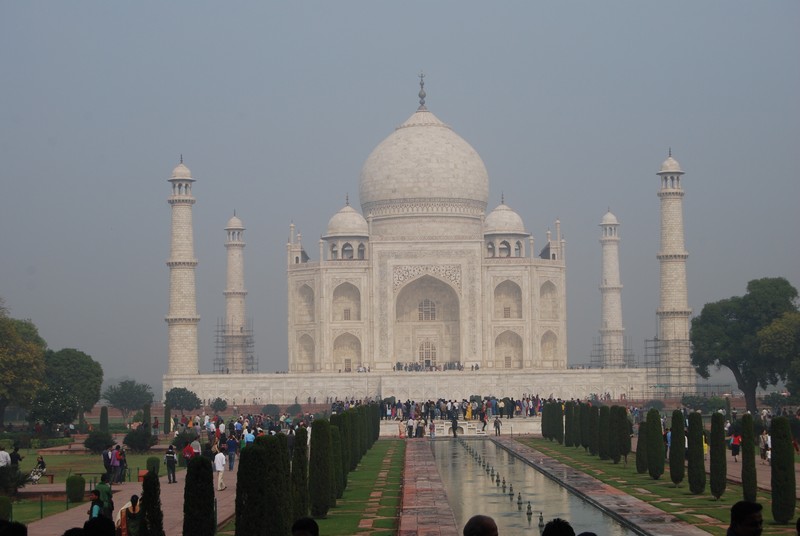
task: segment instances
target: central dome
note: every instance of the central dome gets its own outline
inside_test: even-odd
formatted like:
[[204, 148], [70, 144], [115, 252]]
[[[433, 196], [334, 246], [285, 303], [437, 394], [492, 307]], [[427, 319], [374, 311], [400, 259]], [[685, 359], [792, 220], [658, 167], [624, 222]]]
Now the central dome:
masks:
[[414, 205], [414, 211], [431, 213], [454, 211], [483, 214], [488, 200], [488, 175], [484, 163], [476, 151], [462, 138], [422, 105], [417, 111], [374, 149], [362, 167], [359, 192], [363, 215], [367, 216], [407, 211], [409, 205]]

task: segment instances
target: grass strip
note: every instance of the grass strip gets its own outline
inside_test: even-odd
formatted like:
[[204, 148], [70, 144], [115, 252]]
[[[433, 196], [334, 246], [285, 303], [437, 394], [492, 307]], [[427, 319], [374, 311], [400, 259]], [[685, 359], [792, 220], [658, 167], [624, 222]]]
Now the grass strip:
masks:
[[[742, 486], [728, 481], [725, 493], [719, 500], [715, 500], [708, 491], [708, 484], [704, 495], [691, 495], [686, 478], [677, 488], [670, 479], [668, 466], [660, 480], [654, 480], [647, 474], [636, 473], [634, 453], [630, 454], [627, 466], [622, 462], [614, 464], [610, 461], [602, 461], [596, 456], [591, 456], [581, 448], [567, 447], [544, 439], [528, 437], [516, 440], [568, 466], [587, 474], [616, 489], [650, 504], [714, 535], [722, 536], [726, 534], [731, 506], [742, 499]], [[771, 493], [758, 490], [758, 501], [763, 505], [764, 529], [763, 534], [797, 534], [793, 525], [778, 525], [771, 516]]]

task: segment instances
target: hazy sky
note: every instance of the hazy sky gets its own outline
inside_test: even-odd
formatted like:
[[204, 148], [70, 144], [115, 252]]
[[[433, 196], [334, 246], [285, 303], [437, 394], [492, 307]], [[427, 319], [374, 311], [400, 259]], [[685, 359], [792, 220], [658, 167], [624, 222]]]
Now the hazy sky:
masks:
[[235, 210], [245, 223], [247, 308], [252, 319], [261, 372], [287, 369], [285, 247], [290, 222], [295, 222], [314, 261], [329, 218], [343, 206], [347, 192], [356, 209], [360, 168], [372, 149], [417, 108], [418, 72], [426, 72], [427, 107], [476, 148], [490, 172], [490, 211], [504, 196], [542, 247], [548, 226], [559, 217], [567, 240], [569, 363], [588, 363], [600, 323], [600, 220], [609, 206], [621, 221], [621, 266], [625, 328], [635, 353], [642, 359], [645, 340], [655, 336], [658, 299], [658, 169], [670, 147], [686, 173], [683, 183], [690, 305], [697, 315], [704, 303], [744, 293], [749, 279], [782, 275], [800, 287], [800, 178], [800, 2], [739, 2], [727, 1], [649, 2], [0, 2], [0, 293], [14, 317], [32, 319], [51, 348], [76, 347], [102, 363], [107, 379], [126, 376], [152, 384], [158, 394], [166, 367], [170, 217], [168, 176], [182, 153], [196, 180], [194, 217], [202, 371], [211, 372], [217, 319], [224, 316], [225, 224]]

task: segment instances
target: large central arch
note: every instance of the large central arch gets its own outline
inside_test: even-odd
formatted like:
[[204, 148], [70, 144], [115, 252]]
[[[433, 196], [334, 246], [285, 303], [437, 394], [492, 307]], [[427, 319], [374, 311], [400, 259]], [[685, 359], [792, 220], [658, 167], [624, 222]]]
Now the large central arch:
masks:
[[[425, 275], [409, 283], [400, 290], [395, 301], [395, 318], [393, 348], [394, 346], [394, 361], [401, 363], [418, 363], [424, 366], [446, 367], [448, 363], [461, 362], [460, 333], [460, 307], [458, 295], [450, 285], [432, 276]], [[431, 353], [431, 348], [435, 348], [435, 353]]]

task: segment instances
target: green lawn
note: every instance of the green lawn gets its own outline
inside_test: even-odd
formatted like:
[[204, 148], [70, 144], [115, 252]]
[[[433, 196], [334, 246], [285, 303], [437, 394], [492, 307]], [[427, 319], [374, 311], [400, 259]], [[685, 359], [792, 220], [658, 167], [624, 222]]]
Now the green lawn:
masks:
[[[405, 446], [405, 442], [400, 440], [378, 440], [362, 459], [356, 470], [351, 472], [348, 477], [348, 485], [341, 499], [337, 499], [337, 506], [330, 510], [326, 519], [317, 520], [320, 527], [320, 533], [329, 536], [361, 535], [380, 536], [394, 536], [397, 531], [401, 494]], [[236, 524], [232, 520], [220, 530], [219, 534], [234, 534]]]
[[[742, 486], [728, 482], [725, 492], [719, 501], [713, 499], [708, 491], [708, 480], [705, 494], [693, 495], [689, 492], [687, 479], [676, 488], [669, 477], [669, 465], [665, 464], [665, 474], [658, 480], [651, 479], [648, 474], [636, 474], [634, 453], [630, 454], [627, 467], [621, 462], [616, 465], [609, 461], [602, 461], [596, 456], [591, 456], [582, 449], [569, 448], [547, 440], [536, 438], [523, 438], [519, 441], [567, 465], [586, 473], [619, 490], [642, 500], [714, 535], [724, 536], [727, 529], [730, 507], [742, 498]], [[796, 534], [794, 523], [787, 525], [779, 525], [774, 522], [771, 513], [771, 493], [758, 491], [758, 502], [764, 505], [764, 534]], [[735, 469], [729, 465], [729, 470]]]

